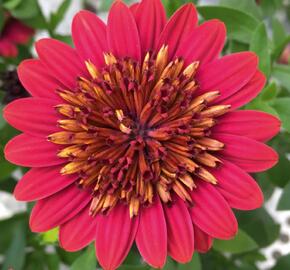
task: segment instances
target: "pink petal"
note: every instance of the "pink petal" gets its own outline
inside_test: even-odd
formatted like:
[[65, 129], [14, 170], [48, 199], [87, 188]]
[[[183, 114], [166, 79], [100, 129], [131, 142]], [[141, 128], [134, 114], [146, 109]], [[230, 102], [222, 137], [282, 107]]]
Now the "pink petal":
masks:
[[210, 91], [216, 90], [220, 91], [221, 96], [215, 100], [215, 103], [226, 98], [226, 97], [230, 96], [238, 91], [249, 82], [256, 72], [257, 68], [258, 60], [257, 56], [251, 52], [242, 52], [225, 56], [206, 65], [204, 65], [199, 69], [196, 77], [200, 85], [199, 93], [202, 93]]
[[252, 210], [261, 207], [263, 203], [263, 194], [260, 188], [256, 182], [251, 176], [241, 169], [229, 161], [223, 160], [222, 164], [219, 168], [211, 170], [212, 174], [216, 177], [218, 181], [217, 188], [232, 208], [243, 210]]
[[28, 167], [44, 167], [57, 165], [62, 163], [66, 161], [57, 157], [57, 153], [61, 148], [57, 145], [52, 143], [43, 138], [34, 137], [26, 134], [22, 134], [15, 137], [8, 142], [5, 147], [4, 153], [7, 160], [17, 165]]
[[7, 57], [16, 57], [18, 54], [18, 50], [15, 44], [8, 40], [9, 39], [0, 38], [0, 56]]
[[5, 26], [4, 30], [4, 34], [6, 38], [7, 38], [12, 42], [18, 44], [26, 44], [32, 36], [34, 34], [34, 30], [31, 28], [25, 25], [21, 22], [19, 20], [13, 19], [8, 22], [7, 26]]
[[164, 214], [161, 203], [159, 197], [156, 197], [154, 203], [146, 208], [144, 207], [140, 212], [140, 221], [136, 237], [136, 243], [139, 251], [144, 260], [154, 268], [163, 268], [166, 261], [167, 253], [167, 232], [165, 219]]
[[88, 245], [95, 239], [96, 229], [97, 223], [99, 219], [99, 216], [93, 217], [89, 215], [89, 205], [83, 209], [77, 215], [60, 226], [59, 234], [59, 238], [60, 244], [62, 248], [68, 251], [73, 252], [80, 250]]
[[217, 133], [225, 133], [234, 135], [245, 136], [252, 139], [264, 142], [269, 140], [275, 136], [280, 130], [281, 123], [279, 119], [269, 114], [263, 112], [246, 110], [238, 111], [231, 112], [219, 118], [218, 123], [214, 128], [213, 126], [212, 132]]
[[264, 74], [260, 71], [256, 71], [256, 72], [252, 79], [243, 87], [238, 91], [234, 93], [230, 96], [220, 101], [223, 104], [227, 104], [231, 105], [231, 109], [233, 110], [242, 106], [246, 104], [252, 100], [260, 93], [264, 86], [266, 82], [266, 78]]
[[61, 101], [62, 100], [56, 93], [56, 89], [63, 88], [63, 85], [50, 75], [45, 66], [39, 60], [33, 59], [29, 59], [21, 62], [21, 63], [18, 67], [18, 75], [21, 82], [26, 89], [32, 96], [46, 98], [53, 99]]
[[77, 78], [80, 76], [86, 76], [87, 72], [85, 67], [85, 63], [80, 59], [75, 50], [68, 45], [55, 39], [45, 38], [37, 42], [35, 46], [38, 54], [41, 60], [47, 67], [52, 75], [67, 87], [72, 89], [76, 86]]
[[213, 238], [211, 237], [200, 229], [198, 226], [194, 225], [194, 228], [195, 250], [200, 253], [206, 253], [209, 251], [212, 246], [213, 242]]
[[134, 16], [135, 16], [138, 8], [140, 4], [138, 3], [134, 3], [132, 4], [131, 4], [129, 8], [133, 15]]
[[244, 170], [248, 172], [260, 172], [268, 169], [272, 167], [277, 163], [278, 159], [278, 155], [273, 149], [266, 145], [262, 143], [246, 137], [234, 135], [224, 134], [215, 134], [214, 137], [225, 144], [225, 148], [220, 152], [223, 157], [228, 160], [234, 163]]
[[109, 49], [115, 56], [120, 57], [130, 57], [136, 60], [141, 60], [141, 50], [139, 36], [137, 26], [133, 15], [127, 6], [121, 1], [115, 1], [110, 10], [108, 20], [107, 37], [108, 41]]
[[194, 249], [194, 236], [193, 225], [187, 208], [184, 201], [178, 197], [176, 197], [171, 206], [164, 205], [164, 209], [168, 231], [168, 249], [169, 253], [172, 258], [180, 263], [186, 263], [191, 261], [193, 255]]
[[30, 218], [30, 227], [33, 232], [43, 232], [49, 230], [62, 224], [66, 222], [78, 214], [88, 204], [91, 199], [91, 195], [87, 191], [79, 189], [74, 183], [66, 188], [55, 194], [39, 201], [36, 204], [33, 208]]
[[76, 14], [73, 20], [72, 27], [72, 34], [74, 43], [77, 50], [83, 61], [91, 60], [96, 66], [101, 67], [104, 63], [104, 54], [107, 50], [106, 31], [106, 26], [94, 13], [87, 11], [83, 10]]
[[57, 122], [60, 118], [54, 108], [57, 104], [55, 100], [36, 98], [32, 98], [24, 98], [16, 100], [9, 104], [4, 108], [3, 115], [6, 120], [15, 128], [22, 131], [35, 136], [42, 137], [42, 138], [59, 130], [57, 126]]
[[119, 203], [105, 216], [101, 216], [97, 224], [96, 233], [96, 255], [101, 266], [106, 270], [113, 270], [117, 269], [126, 257], [134, 241], [138, 226], [139, 222], [139, 216], [131, 218], [130, 219], [128, 206], [123, 204]]
[[17, 184], [14, 191], [14, 195], [17, 200], [24, 201], [33, 201], [42, 199], [51, 195], [65, 188], [69, 185], [76, 181], [78, 177], [75, 175], [61, 175], [60, 171], [63, 166], [61, 164], [56, 166], [47, 167], [39, 168], [33, 168], [25, 174], [22, 178]]
[[235, 236], [238, 230], [238, 226], [237, 221], [231, 209], [228, 204], [223, 197], [212, 184], [206, 183], [200, 180], [197, 184], [197, 188], [192, 191], [191, 196], [193, 200], [194, 206], [190, 210], [192, 220], [194, 224], [200, 228], [204, 232], [212, 237], [222, 239], [229, 239]]
[[194, 30], [196, 26], [198, 21], [197, 14], [196, 10], [193, 4], [184, 4], [181, 8], [177, 10], [167, 23], [164, 29], [161, 34], [158, 44], [158, 48], [164, 45], [168, 45], [169, 53], [169, 57], [172, 58], [183, 40], [188, 37], [189, 34]]
[[135, 18], [139, 32], [140, 40], [143, 56], [149, 51], [155, 50], [161, 33], [166, 23], [166, 14], [163, 6], [160, 0], [143, 0], [136, 11]]
[[218, 57], [224, 45], [226, 37], [226, 29], [224, 23], [218, 20], [214, 19], [206, 22], [201, 25], [192, 31], [192, 32], [180, 45], [174, 57], [181, 57], [185, 60], [185, 64], [188, 65], [195, 61], [200, 61], [202, 65], [212, 61]]

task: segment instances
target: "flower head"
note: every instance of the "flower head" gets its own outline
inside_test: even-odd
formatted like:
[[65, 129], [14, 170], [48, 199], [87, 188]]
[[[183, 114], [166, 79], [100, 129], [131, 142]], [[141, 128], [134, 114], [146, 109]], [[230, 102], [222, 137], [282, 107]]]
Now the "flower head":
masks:
[[33, 29], [23, 24], [23, 23], [7, 14], [5, 18], [4, 19], [4, 24], [3, 28], [0, 32], [0, 56], [7, 57], [15, 57], [19, 54], [18, 53], [17, 45], [22, 44], [26, 44], [34, 33]]
[[163, 267], [167, 254], [177, 261], [183, 263], [190, 261], [194, 251], [205, 252], [211, 248], [213, 238], [230, 239], [237, 233], [237, 222], [231, 209], [251, 210], [260, 207], [263, 201], [263, 195], [256, 182], [248, 173], [263, 171], [273, 166], [277, 161], [277, 154], [263, 143], [279, 132], [280, 122], [274, 117], [263, 112], [237, 110], [256, 96], [264, 86], [265, 78], [257, 68], [257, 58], [253, 53], [245, 52], [219, 57], [224, 44], [226, 34], [223, 23], [213, 19], [198, 26], [195, 7], [191, 4], [184, 5], [167, 21], [161, 0], [145, 0], [129, 8], [119, 0], [115, 2], [110, 11], [107, 26], [91, 12], [81, 11], [75, 16], [72, 28], [75, 49], [56, 40], [44, 39], [35, 44], [40, 59], [23, 61], [18, 70], [21, 81], [33, 97], [16, 101], [6, 107], [4, 115], [10, 124], [24, 132], [10, 141], [5, 148], [6, 158], [14, 163], [32, 168], [16, 186], [15, 195], [18, 200], [37, 201], [31, 215], [30, 224], [32, 231], [41, 232], [60, 225], [60, 242], [63, 248], [70, 251], [79, 250], [95, 240], [96, 254], [102, 267], [107, 270], [116, 269], [126, 257], [134, 241], [145, 261], [154, 267]]

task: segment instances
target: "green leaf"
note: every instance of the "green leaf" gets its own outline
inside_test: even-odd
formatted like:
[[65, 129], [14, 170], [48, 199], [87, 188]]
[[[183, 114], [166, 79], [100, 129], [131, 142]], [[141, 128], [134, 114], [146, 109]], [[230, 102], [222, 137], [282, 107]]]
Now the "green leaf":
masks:
[[3, 7], [9, 10], [13, 10], [14, 9], [20, 4], [21, 0], [4, 0], [3, 3]]
[[119, 267], [118, 270], [149, 270], [150, 268], [150, 266], [146, 265], [123, 265]]
[[193, 257], [192, 258], [191, 262], [190, 262], [186, 264], [180, 264], [177, 266], [177, 270], [202, 270], [202, 268], [200, 260], [199, 255], [198, 253], [194, 253]]
[[222, 20], [225, 24], [227, 28], [228, 37], [239, 41], [244, 43], [248, 43], [252, 38], [254, 31], [259, 24], [259, 20], [252, 16], [239, 10], [227, 7], [217, 6], [198, 6], [198, 10], [202, 17], [207, 20], [216, 18]]
[[220, 5], [229, 7], [231, 8], [240, 10], [253, 16], [260, 19], [262, 16], [261, 10], [260, 10], [255, 1], [251, 0], [220, 0]]
[[262, 92], [261, 91], [261, 96], [260, 96], [263, 101], [268, 101], [272, 100], [277, 97], [278, 92], [277, 85], [275, 81], [272, 82], [266, 86]]
[[5, 20], [5, 15], [3, 14], [5, 14], [3, 9], [2, 9], [0, 5], [0, 32], [1, 32], [4, 26]]
[[64, 0], [56, 12], [51, 14], [50, 19], [49, 26], [51, 31], [54, 31], [55, 29], [58, 25], [63, 19], [65, 15], [65, 14], [69, 7], [71, 3], [71, 1], [69, 0]]
[[290, 210], [290, 181], [285, 187], [283, 190], [283, 192], [278, 204], [277, 209], [277, 210], [281, 211], [286, 210]]
[[55, 228], [53, 229], [41, 234], [41, 241], [45, 244], [52, 244], [57, 242], [58, 241], [58, 237], [59, 229], [57, 228]]
[[290, 41], [290, 35], [288, 36], [287, 36], [278, 43], [277, 44], [274, 48], [273, 52], [272, 53], [272, 58], [273, 60], [277, 60], [280, 56], [282, 53], [284, 49], [288, 44]]
[[286, 38], [287, 34], [283, 25], [277, 18], [273, 18], [272, 21], [273, 40], [274, 44], [280, 44], [282, 39], [283, 40]]
[[272, 76], [276, 79], [279, 84], [284, 87], [290, 91], [290, 66], [285, 65], [281, 65], [277, 64], [275, 65], [274, 66], [272, 72]]
[[[167, 257], [167, 260], [165, 265], [163, 269], [164, 270], [176, 270], [176, 265], [174, 261], [169, 257]], [[153, 270], [153, 268], [151, 269]]]
[[228, 252], [234, 254], [242, 253], [251, 251], [257, 249], [258, 247], [255, 241], [246, 233], [242, 230], [240, 229], [234, 239], [226, 241], [220, 240], [215, 240], [214, 243], [213, 248], [221, 252]]
[[85, 250], [74, 262], [71, 266], [71, 270], [80, 270], [78, 269], [87, 270], [95, 270], [97, 264], [96, 259], [94, 246], [91, 246]]
[[287, 256], [283, 256], [279, 258], [276, 264], [272, 269], [273, 270], [285, 270], [290, 269], [290, 255], [285, 255]]
[[262, 72], [268, 77], [270, 73], [271, 65], [271, 61], [269, 49], [268, 38], [266, 28], [264, 23], [261, 23], [256, 29], [252, 37], [252, 39], [250, 45], [250, 50], [254, 52], [258, 55], [259, 59], [259, 67]]
[[280, 225], [276, 223], [273, 219], [264, 208], [260, 208], [249, 212], [237, 212], [236, 215], [237, 215], [240, 229], [241, 229], [245, 232], [261, 247], [267, 246], [277, 239], [280, 229]]
[[290, 97], [285, 97], [287, 98], [277, 98], [277, 99], [273, 101], [272, 105], [275, 109], [279, 115], [279, 116], [282, 121], [282, 125], [289, 133], [290, 131]]
[[40, 12], [40, 9], [37, 0], [28, 0], [24, 1], [19, 2], [21, 3], [14, 9], [10, 11], [14, 18], [15, 17], [20, 19], [24, 19], [31, 18], [35, 16], [37, 16], [38, 12]]
[[5, 258], [4, 260], [2, 269], [5, 270], [9, 269], [20, 270], [22, 269], [24, 264], [25, 258], [25, 251], [26, 241], [25, 226], [22, 222], [15, 230], [13, 239], [4, 257]]

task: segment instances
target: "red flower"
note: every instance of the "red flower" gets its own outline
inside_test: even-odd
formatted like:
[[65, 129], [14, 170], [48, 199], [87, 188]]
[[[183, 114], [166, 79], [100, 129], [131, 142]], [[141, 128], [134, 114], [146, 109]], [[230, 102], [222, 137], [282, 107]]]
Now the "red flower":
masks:
[[219, 58], [226, 36], [224, 24], [217, 20], [208, 21], [198, 26], [196, 8], [191, 4], [183, 5], [168, 22], [160, 0], [144, 0], [130, 9], [120, 1], [116, 1], [111, 8], [107, 26], [91, 12], [81, 11], [74, 18], [72, 29], [73, 39], [76, 49], [52, 39], [42, 39], [35, 45], [40, 59], [23, 61], [18, 70], [20, 79], [33, 97], [15, 101], [6, 107], [4, 114], [7, 121], [24, 133], [11, 140], [4, 149], [8, 160], [19, 165], [32, 167], [15, 188], [15, 198], [25, 201], [37, 201], [31, 215], [30, 225], [33, 232], [42, 232], [60, 225], [60, 243], [63, 248], [70, 251], [79, 250], [95, 240], [97, 258], [105, 270], [115, 269], [121, 264], [135, 241], [144, 260], [154, 267], [163, 267], [167, 254], [177, 261], [183, 263], [190, 261], [194, 251], [206, 252], [211, 248], [213, 238], [230, 239], [236, 234], [238, 225], [231, 208], [250, 210], [260, 207], [263, 202], [263, 195], [256, 182], [248, 173], [264, 171], [276, 164], [278, 158], [276, 152], [263, 143], [279, 132], [280, 121], [272, 116], [258, 111], [238, 111], [237, 109], [256, 97], [265, 84], [265, 77], [257, 68], [258, 59], [252, 52], [243, 52]]
[[18, 54], [17, 44], [26, 44], [34, 33], [33, 29], [23, 24], [23, 23], [16, 19], [8, 16], [8, 17], [1, 32], [0, 33], [0, 56], [7, 57], [16, 57]]

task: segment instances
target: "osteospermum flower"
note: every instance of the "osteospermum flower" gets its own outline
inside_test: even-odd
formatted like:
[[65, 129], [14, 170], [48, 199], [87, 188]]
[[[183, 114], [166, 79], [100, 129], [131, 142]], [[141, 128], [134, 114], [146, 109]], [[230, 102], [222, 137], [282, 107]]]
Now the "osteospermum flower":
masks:
[[61, 246], [68, 251], [79, 250], [95, 240], [96, 255], [102, 267], [107, 270], [117, 269], [135, 242], [144, 260], [154, 267], [159, 268], [165, 264], [167, 254], [180, 263], [190, 262], [194, 251], [205, 252], [211, 248], [213, 238], [230, 239], [236, 234], [238, 225], [231, 208], [249, 210], [261, 207], [263, 200], [263, 195], [256, 182], [248, 173], [264, 171], [277, 163], [277, 154], [263, 143], [279, 132], [279, 119], [262, 112], [237, 110], [255, 97], [264, 86], [265, 77], [257, 68], [257, 56], [249, 51], [219, 57], [225, 41], [226, 35], [224, 24], [217, 20], [208, 21], [198, 26], [196, 8], [191, 4], [184, 5], [167, 21], [161, 0], [144, 0], [130, 9], [123, 3], [117, 0], [110, 10], [107, 26], [91, 12], [81, 11], [75, 17], [71, 28], [75, 49], [53, 39], [42, 39], [35, 44], [40, 59], [23, 61], [18, 70], [20, 79], [33, 97], [15, 101], [6, 107], [4, 114], [9, 123], [24, 133], [11, 140], [7, 145], [5, 151], [7, 159], [16, 164], [32, 168], [16, 186], [15, 195], [17, 199], [25, 201], [37, 201], [31, 214], [30, 225], [33, 232], [42, 232], [60, 226], [59, 237]]
[[6, 16], [3, 28], [0, 32], [0, 56], [7, 57], [15, 57], [19, 54], [18, 53], [17, 45], [24, 44], [26, 44], [34, 33], [33, 29], [25, 25], [20, 21], [14, 18], [9, 15], [6, 15]]

